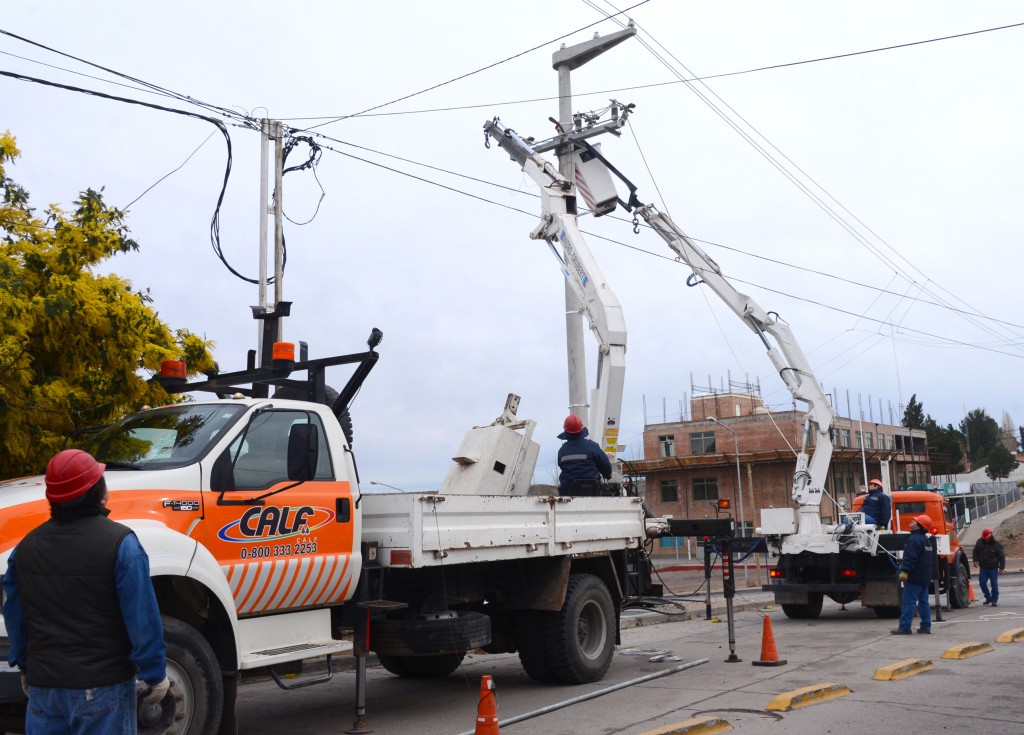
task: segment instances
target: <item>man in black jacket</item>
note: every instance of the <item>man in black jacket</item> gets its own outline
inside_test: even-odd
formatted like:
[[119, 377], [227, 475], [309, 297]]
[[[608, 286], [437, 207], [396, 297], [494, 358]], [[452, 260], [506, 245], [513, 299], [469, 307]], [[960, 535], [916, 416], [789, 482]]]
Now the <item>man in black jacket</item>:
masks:
[[895, 635], [910, 635], [912, 631], [912, 623], [916, 606], [920, 620], [918, 632], [922, 634], [930, 634], [931, 623], [929, 589], [932, 579], [932, 560], [933, 550], [927, 535], [931, 525], [931, 518], [923, 514], [915, 517], [910, 524], [911, 534], [904, 548], [902, 561], [899, 567], [899, 580], [904, 583], [902, 612], [899, 621], [899, 627], [890, 632]]
[[131, 529], [106, 518], [107, 489], [103, 475], [106, 466], [79, 449], [63, 450], [50, 461], [46, 473], [46, 497], [51, 507], [51, 518], [27, 534], [11, 553], [3, 583], [5, 597], [3, 612], [10, 643], [9, 663], [21, 669], [23, 689], [28, 697], [27, 732], [100, 735], [136, 733], [137, 723], [137, 691], [145, 704], [156, 704], [167, 694], [170, 685], [166, 674], [166, 650], [158, 605], [150, 577], [148, 558]]
[[980, 540], [975, 544], [972, 554], [974, 566], [979, 569], [979, 584], [985, 598], [984, 605], [997, 606], [999, 594], [998, 581], [999, 574], [1005, 570], [1005, 555], [1003, 547], [994, 537], [992, 530], [987, 528], [982, 531]]

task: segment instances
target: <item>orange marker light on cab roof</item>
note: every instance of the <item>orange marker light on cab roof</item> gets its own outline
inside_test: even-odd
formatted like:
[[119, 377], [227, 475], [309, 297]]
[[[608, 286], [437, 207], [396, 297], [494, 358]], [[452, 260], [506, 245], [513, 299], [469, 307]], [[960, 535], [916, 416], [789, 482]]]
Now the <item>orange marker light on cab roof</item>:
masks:
[[178, 360], [165, 360], [161, 362], [160, 371], [160, 377], [167, 378], [175, 378], [186, 379], [186, 362]]
[[288, 342], [275, 342], [272, 348], [272, 360], [277, 361], [295, 361], [295, 344]]

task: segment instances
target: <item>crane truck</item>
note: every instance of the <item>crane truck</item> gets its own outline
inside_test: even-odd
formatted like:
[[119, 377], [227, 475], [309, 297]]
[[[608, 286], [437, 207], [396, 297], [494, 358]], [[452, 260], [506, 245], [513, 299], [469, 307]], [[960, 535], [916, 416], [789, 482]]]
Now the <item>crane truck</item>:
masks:
[[[168, 361], [157, 378], [170, 394], [211, 393], [217, 398], [145, 409], [87, 436], [78, 444], [105, 464], [111, 517], [132, 528], [149, 554], [153, 581], [164, 622], [171, 694], [158, 705], [139, 705], [139, 733], [210, 733], [231, 720], [239, 672], [267, 671], [282, 688], [295, 687], [279, 674], [307, 660], [327, 658], [327, 672], [297, 686], [329, 680], [336, 655], [356, 655], [356, 731], [364, 717], [366, 656], [371, 651], [392, 674], [415, 678], [446, 676], [457, 669], [467, 651], [517, 652], [526, 672], [538, 682], [584, 683], [601, 680], [611, 663], [622, 607], [633, 598], [660, 596], [644, 547], [648, 534], [642, 500], [622, 492], [618, 467], [605, 497], [569, 497], [528, 495], [540, 446], [533, 440], [535, 422], [517, 417], [519, 398], [510, 394], [500, 417], [465, 434], [439, 491], [362, 494], [353, 449], [349, 405], [378, 360], [379, 330], [371, 332], [367, 351], [314, 360], [272, 340], [278, 319], [290, 313], [290, 302], [279, 302], [271, 312], [253, 314], [263, 321], [263, 365], [251, 351], [247, 369], [188, 383], [184, 364]], [[598, 371], [589, 411], [596, 437], [613, 462], [617, 451], [627, 337], [622, 310], [576, 226], [575, 191], [542, 159], [530, 159], [524, 167], [544, 190], [542, 219], [532, 236], [548, 242], [598, 341]], [[43, 476], [0, 483], [0, 569], [22, 537], [49, 517]], [[0, 717], [19, 719], [25, 708], [16, 670], [7, 665], [7, 629], [0, 619]], [[355, 368], [340, 393], [326, 385], [327, 369], [347, 365]], [[697, 523], [692, 533], [732, 532], [721, 523], [712, 528]]]
[[[532, 438], [535, 422], [517, 417], [518, 398], [511, 394], [500, 417], [465, 434], [440, 490], [417, 493], [361, 493], [352, 442], [348, 405], [377, 361], [380, 332], [374, 331], [366, 351], [326, 358], [296, 360], [286, 344], [276, 345], [272, 364], [242, 370], [187, 383], [184, 364], [168, 361], [159, 378], [171, 394], [212, 393], [216, 398], [141, 410], [76, 442], [104, 464], [111, 517], [132, 528], [146, 549], [168, 644], [170, 695], [157, 705], [139, 705], [140, 733], [212, 733], [232, 712], [239, 672], [266, 671], [284, 688], [296, 686], [282, 675], [301, 661], [327, 657], [327, 672], [297, 684], [324, 682], [332, 676], [331, 657], [355, 654], [362, 673], [357, 678], [357, 725], [363, 717], [366, 654], [373, 651], [387, 671], [410, 678], [445, 676], [457, 669], [467, 651], [517, 652], [528, 675], [541, 682], [585, 683], [603, 678], [619, 637], [619, 613], [629, 598], [661, 594], [649, 577], [644, 514], [639, 497], [542, 497], [527, 494], [539, 448]], [[0, 483], [0, 564], [5, 570], [11, 550], [24, 535], [49, 517], [44, 477], [28, 477]], [[11, 723], [25, 708], [16, 670], [7, 666], [7, 630], [0, 620], [0, 709]], [[328, 367], [355, 366], [346, 386], [335, 395], [325, 381]]]
[[[683, 232], [667, 214], [638, 200], [636, 187], [586, 139], [605, 131], [616, 132], [634, 107], [611, 100], [611, 119], [599, 124], [593, 116], [579, 115], [577, 119], [591, 121], [568, 135], [572, 145], [590, 161], [598, 161], [625, 184], [629, 191], [628, 201], [617, 197], [617, 203], [634, 214], [634, 232], [642, 219], [692, 271], [687, 285], [706, 284], [757, 337], [792, 397], [806, 406], [801, 440], [792, 481], [792, 507], [762, 509], [760, 526], [756, 529], [774, 566], [765, 590], [771, 591], [789, 618], [815, 618], [821, 613], [824, 595], [843, 605], [858, 599], [882, 618], [899, 615], [902, 590], [897, 575], [897, 563], [908, 535], [910, 519], [914, 513], [927, 513], [934, 521], [930, 530], [936, 540], [938, 561], [934, 592], [947, 594], [951, 608], [968, 606], [970, 572], [966, 554], [959, 544], [947, 501], [936, 493], [891, 493], [898, 519], [893, 531], [866, 523], [856, 508], [848, 514], [832, 499], [839, 523], [824, 525], [820, 513], [833, 451], [832, 431], [835, 415], [789, 325], [776, 313], [765, 311], [752, 297], [739, 291], [725, 278], [718, 264]], [[527, 141], [495, 119], [484, 124], [485, 132], [521, 164], [561, 141]], [[605, 215], [614, 208], [605, 205], [600, 213]]]

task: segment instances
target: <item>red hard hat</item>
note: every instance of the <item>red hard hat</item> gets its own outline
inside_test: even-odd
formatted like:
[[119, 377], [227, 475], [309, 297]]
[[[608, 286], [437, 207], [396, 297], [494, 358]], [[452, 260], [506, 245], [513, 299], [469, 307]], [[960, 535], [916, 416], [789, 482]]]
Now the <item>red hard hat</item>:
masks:
[[579, 416], [570, 413], [566, 418], [563, 424], [564, 431], [568, 433], [573, 434], [581, 432], [584, 428], [583, 423]]
[[933, 521], [931, 517], [925, 514], [921, 514], [914, 517], [914, 518], [923, 529], [927, 532], [931, 532], [932, 528]]
[[873, 485], [877, 485], [880, 489], [885, 487], [880, 479], [873, 479], [868, 482], [869, 487]]
[[66, 502], [82, 495], [92, 487], [102, 477], [105, 470], [105, 464], [99, 463], [89, 453], [76, 449], [68, 449], [60, 452], [51, 459], [47, 467], [45, 478], [46, 486], [46, 496], [49, 501], [56, 503]]
[[981, 537], [986, 540], [992, 538], [993, 534], [992, 530], [988, 528], [984, 528], [981, 534]]

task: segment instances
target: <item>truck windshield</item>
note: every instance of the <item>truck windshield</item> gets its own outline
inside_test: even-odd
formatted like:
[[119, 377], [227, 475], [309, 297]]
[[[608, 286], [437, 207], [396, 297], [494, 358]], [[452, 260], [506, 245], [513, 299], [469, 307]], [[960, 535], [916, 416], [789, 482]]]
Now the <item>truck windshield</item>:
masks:
[[80, 442], [80, 448], [90, 452], [99, 461], [107, 464], [108, 470], [167, 469], [184, 466], [197, 462], [244, 412], [244, 407], [239, 405], [191, 405], [185, 404], [146, 411], [128, 417], [99, 431]]

